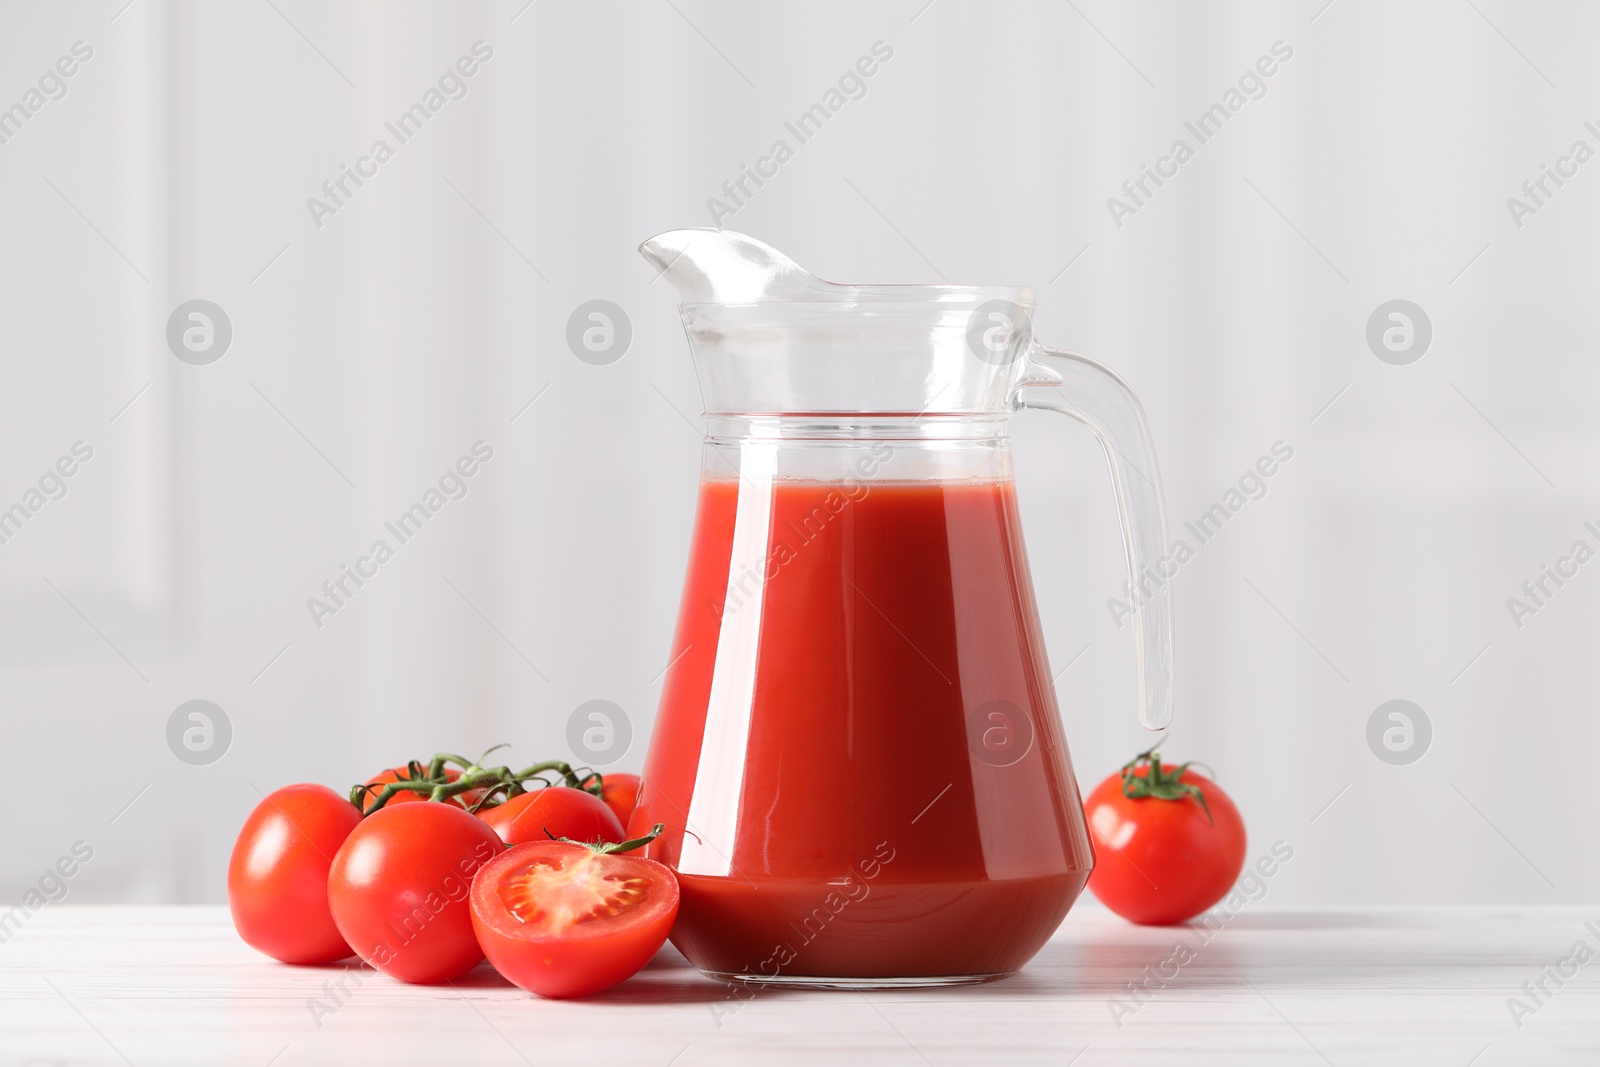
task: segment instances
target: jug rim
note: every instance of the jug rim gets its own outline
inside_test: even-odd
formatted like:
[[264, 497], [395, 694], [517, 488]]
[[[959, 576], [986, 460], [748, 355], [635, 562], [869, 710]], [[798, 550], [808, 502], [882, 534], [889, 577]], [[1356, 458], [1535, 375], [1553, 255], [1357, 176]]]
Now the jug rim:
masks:
[[1036, 308], [1036, 292], [1032, 286], [971, 285], [952, 283], [871, 283], [859, 284], [827, 282], [832, 290], [802, 297], [730, 301], [713, 300], [680, 302], [680, 308], [685, 311], [713, 308], [837, 308], [860, 304], [917, 306], [922, 305], [975, 305], [991, 301], [1005, 301], [1028, 310]]

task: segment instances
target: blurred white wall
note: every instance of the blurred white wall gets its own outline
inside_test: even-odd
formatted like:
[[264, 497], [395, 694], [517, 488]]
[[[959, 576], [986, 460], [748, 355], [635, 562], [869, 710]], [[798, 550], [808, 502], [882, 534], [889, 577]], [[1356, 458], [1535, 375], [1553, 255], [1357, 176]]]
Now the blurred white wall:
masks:
[[[1600, 161], [1586, 162], [1518, 226], [1505, 202], [1582, 140], [1600, 152], [1598, 10], [1580, 3], [1138, 4], [953, 0], [756, 5], [694, 0], [360, 4], [110, 0], [0, 7], [0, 106], [23, 105], [0, 146], [0, 508], [10, 507], [80, 440], [94, 452], [0, 549], [0, 705], [15, 797], [1, 817], [0, 899], [14, 900], [79, 838], [96, 852], [71, 885], [73, 901], [221, 901], [231, 836], [261, 791], [296, 779], [345, 784], [409, 755], [509, 742], [526, 759], [566, 751], [568, 715], [594, 697], [626, 709], [635, 741], [618, 768], [642, 765], [686, 555], [699, 455], [696, 389], [671, 294], [633, 250], [653, 232], [712, 221], [705, 203], [881, 40], [894, 54], [830, 123], [724, 224], [766, 240], [829, 279], [1034, 284], [1039, 335], [1115, 366], [1142, 396], [1157, 432], [1175, 535], [1280, 440], [1294, 455], [1178, 576], [1178, 707], [1168, 753], [1209, 762], [1245, 812], [1256, 851], [1283, 837], [1297, 852], [1272, 889], [1279, 904], [1582, 902], [1600, 894], [1585, 752], [1597, 743], [1595, 644], [1600, 565], [1584, 566], [1518, 627], [1506, 601], [1600, 522], [1595, 293]], [[1105, 609], [1123, 574], [1103, 462], [1088, 435], [1026, 413], [1015, 427], [1023, 506], [1051, 655], [1058, 682], [1079, 777], [1091, 785], [1147, 743], [1134, 721], [1131, 639]], [[495, 450], [468, 486], [320, 629], [305, 604], [480, 439]], [[480, 40], [493, 52], [427, 124], [318, 227], [306, 205], [432, 85]], [[625, 308], [634, 337], [619, 363], [581, 363], [564, 341], [568, 315], [593, 298]], [[215, 302], [232, 322], [231, 346], [209, 366], [180, 362], [167, 345], [168, 316], [193, 298]], [[190, 766], [168, 750], [168, 717], [189, 699], [213, 700], [233, 725], [224, 758]], [[1368, 748], [1368, 718], [1389, 699], [1414, 701], [1432, 724], [1425, 758], [1392, 766]], [[1395, 298], [1423, 308], [1433, 337], [1421, 360], [1393, 366], [1368, 348], [1368, 317]], [[1280, 41], [1292, 54], [1206, 144], [1185, 130]], [[1183, 137], [1195, 151], [1133, 214], [1114, 220], [1106, 202]], [[80, 41], [93, 51], [67, 79], [46, 76]]]

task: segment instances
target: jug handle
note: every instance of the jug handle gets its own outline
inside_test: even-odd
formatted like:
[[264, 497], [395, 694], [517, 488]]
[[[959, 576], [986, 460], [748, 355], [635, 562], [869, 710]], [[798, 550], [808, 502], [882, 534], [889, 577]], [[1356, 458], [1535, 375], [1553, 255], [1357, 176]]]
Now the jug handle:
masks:
[[1139, 718], [1145, 729], [1160, 730], [1170, 725], [1172, 706], [1172, 613], [1169, 574], [1163, 573], [1168, 543], [1163, 491], [1152, 435], [1141, 404], [1129, 387], [1110, 369], [1082, 355], [1032, 344], [1028, 358], [1042, 373], [1025, 377], [1021, 385], [1048, 392], [1017, 392], [1017, 407], [1057, 412], [1078, 419], [1095, 432], [1107, 457], [1123, 535], [1125, 555], [1131, 583], [1124, 601], [1131, 606], [1138, 677]]

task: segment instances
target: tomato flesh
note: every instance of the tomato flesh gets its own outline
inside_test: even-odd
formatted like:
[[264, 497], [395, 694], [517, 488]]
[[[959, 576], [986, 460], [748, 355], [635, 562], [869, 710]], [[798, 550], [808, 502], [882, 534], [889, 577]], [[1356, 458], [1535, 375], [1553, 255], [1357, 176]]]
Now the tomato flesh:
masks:
[[[1246, 856], [1246, 833], [1239, 811], [1220, 786], [1191, 769], [1185, 769], [1179, 781], [1195, 785], [1205, 796], [1211, 819], [1193, 798], [1124, 797], [1120, 774], [1113, 774], [1098, 785], [1084, 803], [1096, 861], [1087, 886], [1107, 908], [1133, 922], [1146, 925], [1171, 925], [1189, 920], [1222, 900], [1239, 876]], [[1163, 771], [1176, 776], [1177, 767], [1163, 764]], [[1140, 767], [1134, 773], [1143, 778], [1147, 769]]]
[[591, 853], [590, 857], [578, 857], [565, 867], [544, 858], [525, 860], [523, 868], [500, 881], [497, 891], [501, 904], [532, 936], [545, 937], [561, 933], [570, 927], [618, 917], [645, 903], [649, 898], [649, 882], [647, 878], [610, 870]]
[[325, 964], [349, 957], [353, 951], [337, 928], [329, 909], [327, 886], [332, 857], [361, 820], [360, 812], [344, 797], [319, 784], [298, 784], [285, 787], [265, 797], [244, 822], [230, 857], [228, 872], [228, 900], [235, 927], [243, 940], [261, 952], [288, 964]]
[[630, 854], [602, 855], [582, 846], [558, 841], [515, 846], [482, 868], [474, 880], [471, 897], [473, 926], [485, 956], [504, 977], [526, 990], [548, 997], [576, 997], [598, 992], [625, 980], [647, 964], [669, 936], [679, 907], [678, 886], [670, 870], [658, 862]]

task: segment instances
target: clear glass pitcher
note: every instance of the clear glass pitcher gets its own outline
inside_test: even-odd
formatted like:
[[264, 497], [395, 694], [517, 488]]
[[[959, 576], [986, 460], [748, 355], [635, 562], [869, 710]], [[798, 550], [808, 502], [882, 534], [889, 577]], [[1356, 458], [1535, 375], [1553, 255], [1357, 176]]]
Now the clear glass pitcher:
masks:
[[652, 237], [640, 250], [676, 288], [705, 404], [706, 433], [697, 516], [677, 627], [632, 829], [666, 825], [647, 853], [678, 871], [683, 904], [672, 940], [694, 965], [719, 979], [851, 987], [979, 982], [1016, 971], [1045, 943], [1083, 888], [1094, 859], [1061, 729], [1020, 528], [1007, 430], [1013, 411], [1030, 407], [1072, 415], [1095, 430], [1108, 455], [1134, 587], [1140, 718], [1149, 729], [1165, 727], [1170, 715], [1171, 617], [1166, 583], [1144, 581], [1166, 553], [1163, 502], [1152, 440], [1139, 402], [1115, 374], [1089, 359], [1037, 345], [1030, 329], [1031, 289], [943, 285], [840, 285], [816, 279], [764, 243], [727, 231], [684, 229]]

